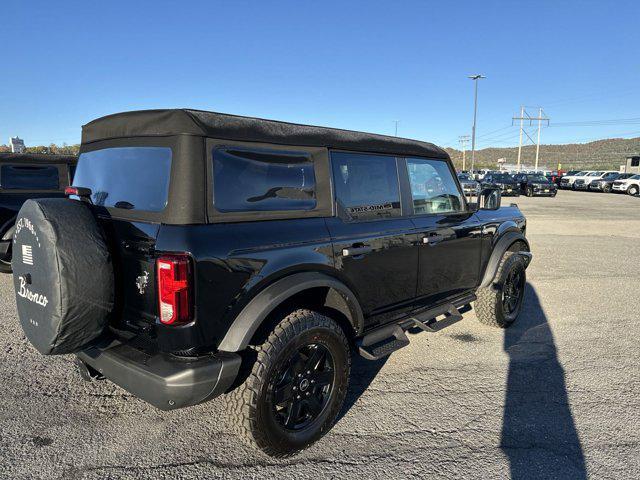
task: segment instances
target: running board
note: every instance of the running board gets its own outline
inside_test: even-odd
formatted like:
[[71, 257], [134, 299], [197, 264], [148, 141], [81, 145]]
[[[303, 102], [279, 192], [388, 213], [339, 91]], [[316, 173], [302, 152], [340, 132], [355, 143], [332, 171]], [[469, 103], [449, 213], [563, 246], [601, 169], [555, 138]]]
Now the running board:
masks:
[[[447, 304], [442, 306], [422, 312], [407, 319], [402, 320], [398, 323], [382, 327], [366, 335], [357, 342], [359, 354], [367, 360], [379, 360], [404, 347], [410, 343], [405, 331], [411, 328], [417, 327], [426, 332], [435, 333], [456, 323], [464, 318], [454, 304]], [[445, 316], [440, 320], [436, 319], [441, 316]]]

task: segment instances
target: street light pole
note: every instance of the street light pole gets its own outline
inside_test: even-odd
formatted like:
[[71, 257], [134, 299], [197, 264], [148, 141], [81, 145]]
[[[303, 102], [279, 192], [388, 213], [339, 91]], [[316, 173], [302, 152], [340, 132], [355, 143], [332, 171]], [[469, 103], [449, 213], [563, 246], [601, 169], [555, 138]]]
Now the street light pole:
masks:
[[474, 74], [476, 75], [471, 75], [467, 78], [474, 80], [474, 113], [472, 131], [472, 148], [471, 169], [472, 173], [475, 168], [475, 144], [476, 132], [477, 110], [477, 100], [478, 84], [478, 80], [486, 78], [486, 77], [480, 74]]

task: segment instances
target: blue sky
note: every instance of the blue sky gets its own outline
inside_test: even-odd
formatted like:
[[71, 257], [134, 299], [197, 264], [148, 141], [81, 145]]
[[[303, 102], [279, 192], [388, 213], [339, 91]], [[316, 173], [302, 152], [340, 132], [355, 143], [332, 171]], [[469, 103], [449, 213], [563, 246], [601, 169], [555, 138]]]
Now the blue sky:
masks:
[[[488, 77], [479, 86], [478, 147], [517, 145], [517, 127], [508, 127], [520, 104], [543, 107], [553, 123], [640, 118], [640, 1], [469, 1], [318, 1], [112, 1], [106, 2], [4, 0], [0, 42], [4, 65], [0, 87], [0, 143], [6, 143], [10, 135], [19, 135], [30, 145], [79, 141], [81, 125], [97, 117], [114, 112], [147, 108], [188, 107], [389, 134], [393, 134], [395, 120], [399, 119], [399, 135], [455, 146], [459, 135], [471, 134], [473, 91], [469, 74], [482, 73]], [[542, 130], [542, 143], [565, 143], [617, 136], [640, 136], [640, 120], [593, 126], [553, 126]]]

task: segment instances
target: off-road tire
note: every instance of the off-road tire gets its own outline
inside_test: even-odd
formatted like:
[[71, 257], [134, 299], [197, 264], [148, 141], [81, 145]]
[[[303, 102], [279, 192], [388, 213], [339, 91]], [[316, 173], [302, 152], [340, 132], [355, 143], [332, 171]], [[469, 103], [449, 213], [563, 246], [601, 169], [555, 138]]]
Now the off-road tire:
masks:
[[[512, 251], [506, 251], [501, 260], [496, 274], [495, 281], [487, 287], [481, 288], [477, 291], [477, 299], [475, 302], [474, 309], [479, 322], [486, 325], [502, 328], [507, 328], [514, 323], [521, 309], [522, 303], [522, 298], [518, 309], [518, 313], [512, 318], [507, 318], [504, 313], [502, 303], [502, 287], [511, 269], [517, 268], [521, 268], [526, 282], [526, 269], [525, 262], [521, 256], [517, 255]], [[524, 289], [521, 295], [524, 296]]]
[[[291, 313], [281, 320], [269, 334], [266, 340], [259, 345], [250, 347], [255, 351], [255, 360], [246, 379], [240, 386], [225, 396], [232, 427], [244, 441], [258, 447], [269, 456], [281, 458], [291, 456], [311, 445], [329, 431], [334, 424], [342, 408], [347, 391], [351, 363], [349, 343], [342, 328], [331, 318], [310, 310], [300, 309]], [[335, 364], [335, 376], [331, 395], [325, 407], [315, 420], [307, 427], [299, 431], [287, 430], [272, 419], [267, 395], [273, 395], [269, 390], [269, 384], [281, 365], [300, 344], [304, 346], [305, 342], [320, 343], [331, 351]]]
[[637, 196], [640, 190], [638, 187], [638, 186], [633, 185], [628, 188], [627, 193], [632, 196]]

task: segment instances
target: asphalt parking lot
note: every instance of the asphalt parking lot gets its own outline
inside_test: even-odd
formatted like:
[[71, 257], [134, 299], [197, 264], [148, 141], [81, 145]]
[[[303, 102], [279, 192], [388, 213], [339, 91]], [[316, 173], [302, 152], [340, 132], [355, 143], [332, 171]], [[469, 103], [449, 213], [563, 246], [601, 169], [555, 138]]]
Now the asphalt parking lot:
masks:
[[276, 477], [281, 479], [332, 478], [533, 478], [638, 478], [640, 470], [640, 309], [639, 305], [640, 199], [627, 196], [561, 191], [556, 198], [514, 198], [529, 219], [528, 233], [535, 259], [528, 271], [528, 290], [523, 313], [515, 326], [505, 332], [478, 324], [472, 311], [465, 314], [465, 320], [435, 335], [414, 334], [411, 345], [378, 364], [357, 359], [346, 410], [335, 428], [320, 442], [298, 456], [284, 461], [272, 460], [243, 445], [229, 430], [222, 401], [168, 413], [160, 412], [108, 382], [84, 383], [74, 371], [71, 356], [42, 358], [27, 343], [18, 324], [10, 276], [0, 276], [0, 478], [65, 478], [235, 478]]

